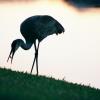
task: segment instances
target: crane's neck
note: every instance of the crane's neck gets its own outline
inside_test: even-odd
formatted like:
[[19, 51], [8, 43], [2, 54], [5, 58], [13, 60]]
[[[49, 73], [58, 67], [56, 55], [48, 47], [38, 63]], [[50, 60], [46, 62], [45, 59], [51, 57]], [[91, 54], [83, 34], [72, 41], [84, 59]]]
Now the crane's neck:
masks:
[[20, 45], [22, 49], [27, 50], [31, 48], [33, 44], [32, 42], [26, 41], [26, 43], [22, 40], [21, 44]]

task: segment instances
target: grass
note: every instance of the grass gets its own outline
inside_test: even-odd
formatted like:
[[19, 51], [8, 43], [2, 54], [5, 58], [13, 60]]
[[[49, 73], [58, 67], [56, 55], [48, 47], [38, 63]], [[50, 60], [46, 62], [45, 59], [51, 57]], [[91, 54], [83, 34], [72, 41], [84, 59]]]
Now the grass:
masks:
[[88, 86], [85, 86], [71, 83], [63, 81], [64, 80], [55, 80], [54, 78], [50, 78], [43, 76], [38, 76], [27, 74], [28, 73], [17, 72], [5, 69], [0, 68], [0, 100], [100, 100], [100, 90], [98, 89], [92, 88]]

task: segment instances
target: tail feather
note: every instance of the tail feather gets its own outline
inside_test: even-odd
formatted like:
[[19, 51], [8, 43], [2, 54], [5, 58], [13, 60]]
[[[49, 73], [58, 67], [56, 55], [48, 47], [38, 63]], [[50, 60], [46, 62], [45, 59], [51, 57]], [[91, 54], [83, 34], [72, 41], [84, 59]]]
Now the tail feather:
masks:
[[65, 32], [65, 30], [63, 26], [59, 23], [56, 25], [57, 29], [57, 33], [55, 34], [60, 34], [64, 32]]

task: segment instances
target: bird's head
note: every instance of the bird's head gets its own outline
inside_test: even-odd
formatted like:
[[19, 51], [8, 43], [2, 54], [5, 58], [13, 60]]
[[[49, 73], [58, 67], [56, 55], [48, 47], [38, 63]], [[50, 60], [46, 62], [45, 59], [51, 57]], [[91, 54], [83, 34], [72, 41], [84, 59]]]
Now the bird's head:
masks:
[[17, 39], [13, 41], [11, 45], [11, 50], [7, 60], [8, 63], [10, 57], [11, 60], [11, 64], [12, 63], [15, 52], [17, 51], [21, 44], [21, 39]]

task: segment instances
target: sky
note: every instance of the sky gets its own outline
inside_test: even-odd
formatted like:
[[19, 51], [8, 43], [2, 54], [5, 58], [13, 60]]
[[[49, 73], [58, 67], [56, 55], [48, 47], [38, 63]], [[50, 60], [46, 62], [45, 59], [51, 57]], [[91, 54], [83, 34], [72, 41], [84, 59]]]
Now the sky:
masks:
[[[13, 70], [26, 72], [30, 73], [31, 68], [34, 56], [34, 46], [29, 50], [25, 51], [20, 48], [19, 49], [16, 53], [14, 57], [13, 62], [12, 64], [6, 62], [11, 48], [11, 45], [12, 41], [18, 38], [24, 39], [21, 34], [19, 28], [20, 30], [20, 25], [22, 21], [31, 16], [36, 15], [49, 15], [53, 17], [59, 21], [64, 27], [65, 29], [65, 33], [57, 36], [58, 35], [53, 35], [48, 37], [41, 42], [39, 52], [39, 74], [41, 75], [45, 75], [51, 77], [51, 76], [57, 79], [64, 79], [67, 81], [82, 84], [89, 85], [98, 88], [100, 88], [100, 81], [98, 75], [99, 77], [100, 69], [100, 17], [100, 9], [96, 7], [82, 7], [82, 9], [80, 9], [80, 7], [75, 6], [68, 3], [63, 0], [36, 0], [33, 2], [15, 2], [11, 3], [11, 2], [0, 3], [0, 34], [0, 47], [1, 45], [0, 54], [0, 66], [2, 67], [9, 68]], [[34, 74], [36, 74], [36, 69], [34, 66], [33, 73]]]

